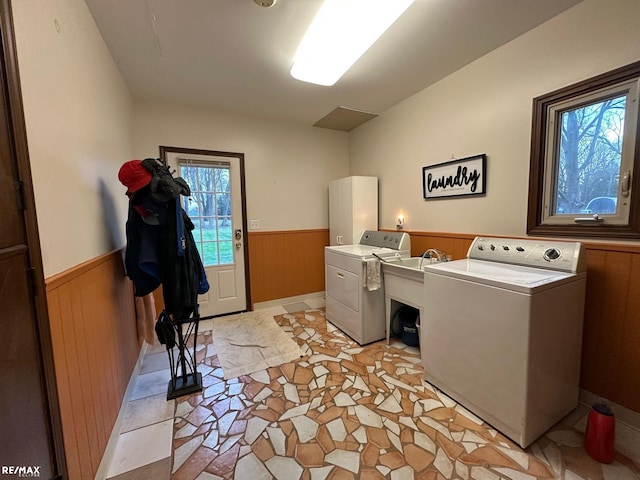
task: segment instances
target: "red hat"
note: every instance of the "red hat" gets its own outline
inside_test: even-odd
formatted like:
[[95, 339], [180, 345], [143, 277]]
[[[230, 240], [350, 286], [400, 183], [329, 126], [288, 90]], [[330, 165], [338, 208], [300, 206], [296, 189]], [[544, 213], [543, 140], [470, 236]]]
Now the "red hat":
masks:
[[124, 163], [121, 167], [118, 173], [118, 177], [121, 183], [128, 188], [127, 193], [133, 193], [149, 184], [152, 178], [152, 173], [146, 168], [142, 164], [141, 160], [135, 159]]

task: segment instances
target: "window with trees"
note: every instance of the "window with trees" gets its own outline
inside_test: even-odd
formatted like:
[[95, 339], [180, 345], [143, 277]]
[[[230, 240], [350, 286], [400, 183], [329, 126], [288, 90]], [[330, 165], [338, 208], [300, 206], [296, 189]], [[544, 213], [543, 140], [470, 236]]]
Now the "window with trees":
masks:
[[639, 115], [640, 61], [630, 65], [534, 99], [533, 108], [532, 142], [530, 172], [530, 189], [527, 230], [530, 235], [545, 235], [622, 238], [640, 238], [640, 210], [633, 200], [634, 192], [638, 190], [637, 174], [640, 170], [640, 144], [638, 132]]
[[188, 161], [179, 163], [179, 173], [189, 185], [191, 190], [191, 196], [183, 198], [183, 207], [194, 223], [193, 236], [199, 252], [205, 266], [229, 264], [234, 263], [234, 258], [232, 234], [232, 216], [229, 165], [221, 162], [209, 162], [201, 164]]

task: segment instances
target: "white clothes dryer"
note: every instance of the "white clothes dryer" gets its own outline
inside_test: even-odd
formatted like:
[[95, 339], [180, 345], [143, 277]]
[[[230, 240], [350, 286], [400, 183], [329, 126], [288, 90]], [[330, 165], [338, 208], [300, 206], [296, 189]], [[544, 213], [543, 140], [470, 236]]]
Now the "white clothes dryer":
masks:
[[577, 406], [578, 399], [586, 273], [584, 252], [581, 243], [478, 237], [473, 241], [466, 259], [429, 265], [424, 268], [424, 311], [421, 321], [421, 352], [426, 380], [524, 448], [535, 440]]
[[[331, 246], [325, 247], [325, 307], [327, 320], [340, 329], [358, 343], [363, 345], [385, 338], [385, 302], [383, 280], [378, 259], [404, 258], [410, 256], [410, 238], [407, 233], [398, 232], [366, 231], [361, 235], [360, 244]], [[376, 268], [378, 275], [378, 285], [371, 285], [371, 268]]]

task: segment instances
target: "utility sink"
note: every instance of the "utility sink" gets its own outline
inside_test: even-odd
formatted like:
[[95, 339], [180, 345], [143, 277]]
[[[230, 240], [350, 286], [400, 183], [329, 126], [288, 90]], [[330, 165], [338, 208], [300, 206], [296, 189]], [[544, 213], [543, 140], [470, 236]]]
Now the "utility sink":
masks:
[[[418, 270], [416, 271], [421, 272], [421, 267], [430, 263], [430, 258], [423, 259], [422, 257], [411, 257], [409, 258], [401, 258], [385, 262], [389, 269], [393, 270], [397, 268]], [[383, 270], [385, 267], [383, 263]]]
[[387, 338], [387, 344], [389, 340], [391, 318], [397, 309], [402, 308], [402, 304], [411, 306], [419, 309], [421, 314], [423, 310], [423, 301], [424, 293], [423, 289], [424, 279], [424, 273], [420, 266], [422, 261], [424, 266], [430, 262], [429, 258], [422, 259], [421, 257], [412, 257], [408, 258], [403, 258], [391, 261], [381, 262], [384, 283], [385, 295], [385, 311]]
[[[424, 279], [424, 273], [421, 267], [421, 261], [428, 265], [429, 259], [423, 259], [420, 257], [412, 257], [410, 258], [399, 259], [382, 263], [382, 269], [385, 287], [385, 294], [388, 295], [390, 291], [393, 294], [400, 294], [409, 284], [405, 285], [406, 282], [414, 282], [418, 284], [414, 287], [419, 287], [421, 292]], [[398, 285], [399, 281], [403, 285]], [[400, 290], [395, 288], [400, 286]], [[407, 279], [405, 280], [399, 280], [397, 279]], [[420, 292], [420, 298], [422, 295]], [[417, 297], [415, 300], [418, 301]]]

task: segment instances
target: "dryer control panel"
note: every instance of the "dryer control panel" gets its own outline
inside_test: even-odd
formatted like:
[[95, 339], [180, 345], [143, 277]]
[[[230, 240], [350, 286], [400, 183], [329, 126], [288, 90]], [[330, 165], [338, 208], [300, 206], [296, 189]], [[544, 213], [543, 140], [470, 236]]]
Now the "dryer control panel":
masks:
[[468, 251], [468, 258], [496, 262], [556, 270], [572, 273], [579, 273], [586, 271], [586, 263], [583, 245], [579, 242], [545, 241], [536, 240], [490, 237], [476, 237]]
[[403, 232], [391, 232], [366, 230], [362, 235], [359, 244], [377, 247], [382, 247], [397, 250], [410, 250], [410, 238], [408, 234]]

